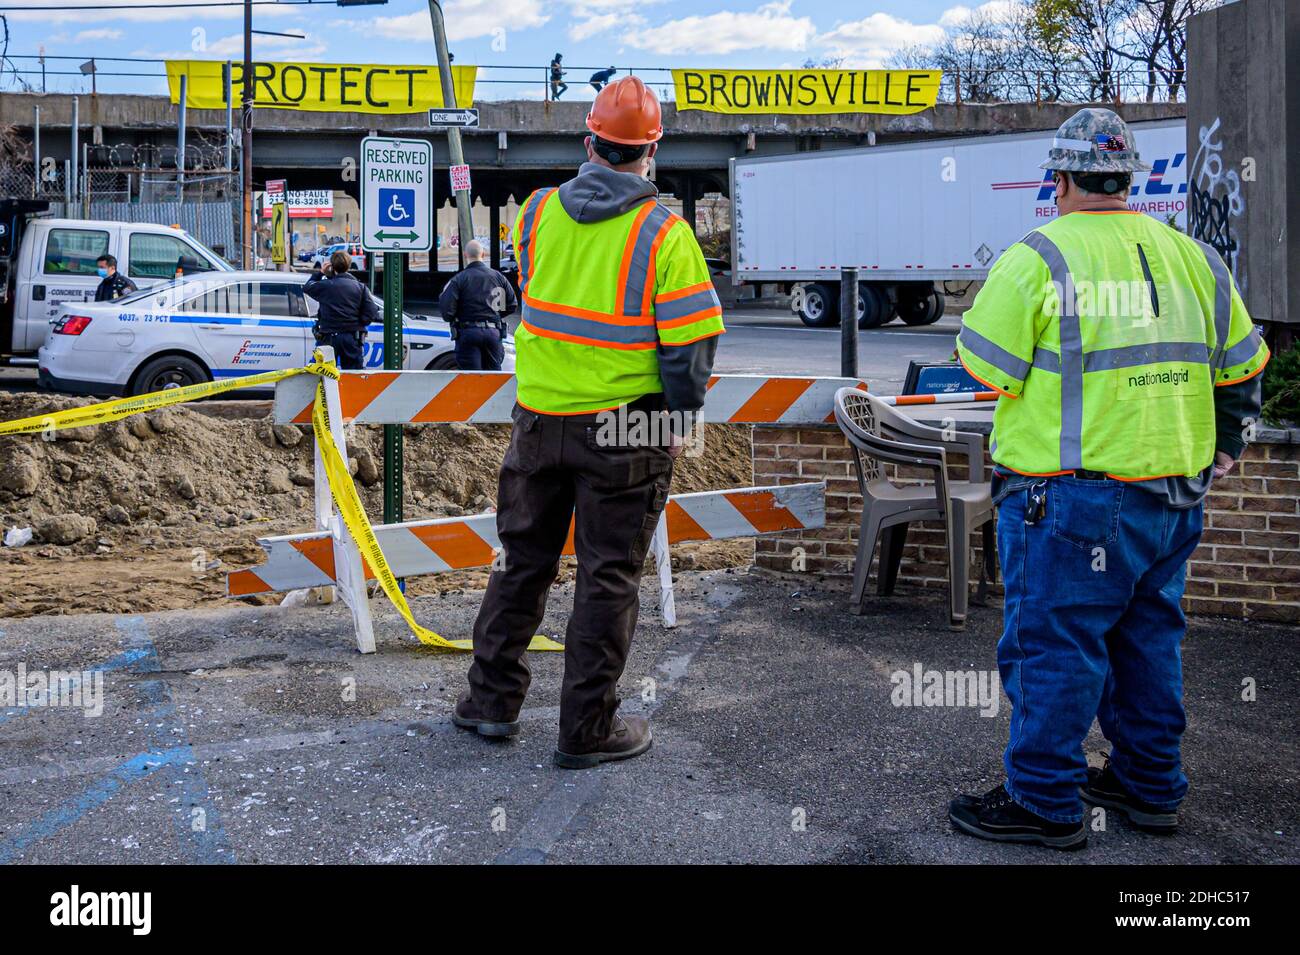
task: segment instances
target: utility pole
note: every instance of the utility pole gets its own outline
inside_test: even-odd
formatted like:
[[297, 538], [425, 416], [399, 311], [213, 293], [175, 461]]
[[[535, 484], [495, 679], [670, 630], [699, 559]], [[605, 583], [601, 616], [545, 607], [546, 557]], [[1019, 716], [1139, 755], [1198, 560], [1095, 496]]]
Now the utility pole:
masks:
[[256, 241], [253, 214], [252, 135], [254, 85], [251, 81], [252, 73], [252, 0], [244, 0], [243, 42], [242, 101], [241, 113], [242, 135], [241, 162], [244, 241], [243, 246], [243, 269], [248, 270], [253, 267], [253, 249]]
[[[444, 107], [458, 108], [461, 104], [457, 101], [448, 51], [446, 28], [439, 0], [427, 0], [433, 28]], [[457, 210], [460, 264], [465, 265], [465, 245], [474, 238], [471, 199], [469, 189], [455, 191], [455, 202]], [[450, 157], [452, 165], [464, 165], [464, 159], [460, 129], [449, 125], [447, 132]]]

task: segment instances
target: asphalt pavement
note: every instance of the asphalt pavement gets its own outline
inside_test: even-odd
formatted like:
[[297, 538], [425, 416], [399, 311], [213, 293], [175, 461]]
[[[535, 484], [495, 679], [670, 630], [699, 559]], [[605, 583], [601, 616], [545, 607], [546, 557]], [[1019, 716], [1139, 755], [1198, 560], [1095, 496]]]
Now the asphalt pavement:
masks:
[[[1005, 697], [993, 693], [983, 705], [895, 706], [900, 673], [973, 671], [991, 687], [1001, 610], [975, 606], [966, 633], [948, 632], [943, 602], [913, 590], [872, 602], [863, 617], [846, 614], [843, 594], [810, 580], [719, 571], [678, 575], [678, 629], [663, 628], [650, 582], [622, 691], [626, 710], [651, 714], [656, 742], [643, 758], [577, 773], [552, 767], [562, 656], [532, 653], [533, 683], [519, 740], [494, 743], [453, 728], [447, 717], [465, 678], [468, 658], [421, 649], [389, 607], [376, 603], [378, 653], [358, 656], [344, 607], [231, 608], [127, 617], [92, 615], [0, 621], [0, 671], [101, 668], [104, 713], [90, 718], [71, 708], [0, 709], [0, 861], [86, 863], [284, 862], [641, 863], [709, 862], [1274, 863], [1300, 861], [1300, 792], [1293, 701], [1300, 690], [1300, 646], [1295, 629], [1196, 619], [1186, 640], [1186, 769], [1192, 784], [1176, 837], [1145, 836], [1113, 816], [1093, 821], [1089, 849], [1075, 854], [984, 843], [952, 832], [944, 808], [958, 791], [984, 791], [999, 781], [1009, 715]], [[468, 635], [480, 592], [414, 599], [418, 619], [449, 636]], [[564, 586], [554, 592], [541, 632], [561, 636], [573, 593]], [[1095, 762], [1105, 743], [1095, 733], [1086, 746]], [[1255, 701], [1242, 700], [1246, 680], [1255, 681]]]
[[[814, 329], [805, 327], [787, 308], [748, 308], [727, 310], [724, 317], [728, 332], [720, 340], [715, 372], [741, 374], [838, 376], [840, 372], [840, 328]], [[859, 374], [877, 394], [896, 394], [905, 379], [909, 360], [942, 361], [951, 357], [961, 318], [949, 314], [931, 326], [911, 328], [896, 320], [883, 328], [859, 331]], [[0, 390], [34, 390], [37, 370], [27, 367], [0, 367]]]

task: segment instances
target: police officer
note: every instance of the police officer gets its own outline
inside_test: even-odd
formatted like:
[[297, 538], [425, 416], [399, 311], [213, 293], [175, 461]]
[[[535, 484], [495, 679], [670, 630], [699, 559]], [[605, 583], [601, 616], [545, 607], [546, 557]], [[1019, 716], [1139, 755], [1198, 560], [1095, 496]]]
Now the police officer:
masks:
[[[1181, 609], [1186, 561], [1201, 539], [1203, 498], [1212, 479], [1230, 471], [1260, 410], [1260, 372], [1270, 356], [1216, 250], [1126, 206], [1133, 171], [1146, 170], [1130, 128], [1110, 109], [1082, 109], [1059, 128], [1043, 168], [1052, 170], [1059, 216], [1002, 253], [967, 315], [958, 338], [959, 357], [973, 376], [1003, 394], [995, 411], [992, 450], [1000, 559], [1005, 573], [1004, 633], [997, 647], [1001, 681], [1012, 704], [1005, 782], [982, 796], [960, 796], [950, 804], [950, 819], [959, 830], [982, 838], [1072, 849], [1087, 845], [1082, 803], [1111, 808], [1142, 830], [1172, 833], [1188, 784], [1180, 763], [1180, 739], [1185, 727], [1180, 651], [1186, 623]], [[1104, 768], [1089, 768], [1081, 745], [1095, 717], [1112, 748]]]
[[95, 302], [112, 301], [137, 291], [137, 285], [130, 279], [117, 272], [117, 259], [111, 255], [105, 255], [98, 258], [97, 263], [97, 271], [102, 280], [96, 290], [94, 298]]
[[[524, 202], [513, 230], [520, 268], [521, 324], [516, 332], [517, 398], [511, 442], [500, 473], [497, 520], [505, 567], [493, 572], [473, 632], [474, 660], [469, 672], [470, 691], [456, 704], [453, 723], [487, 736], [515, 736], [530, 676], [523, 654], [540, 621], [566, 540], [571, 532], [578, 562], [574, 606], [567, 630], [556, 766], [577, 769], [638, 755], [651, 746], [650, 726], [641, 716], [619, 716], [615, 687], [624, 668], [637, 618], [639, 583], [646, 552], [667, 498], [673, 464], [689, 415], [702, 406], [722, 325], [721, 307], [690, 225], [657, 202], [657, 189], [646, 177], [663, 131], [659, 102], [637, 77], [625, 77], [601, 90], [588, 116], [587, 161], [562, 187], [536, 191]], [[665, 410], [678, 430], [663, 434]]]
[[333, 348], [339, 368], [357, 370], [363, 368], [363, 346], [368, 326], [382, 319], [378, 306], [365, 287], [350, 272], [351, 260], [346, 251], [340, 250], [333, 253], [325, 267], [317, 266], [303, 288], [304, 293], [319, 303], [319, 311], [313, 330], [317, 345], [327, 345]]
[[504, 355], [503, 343], [506, 333], [505, 318], [517, 309], [517, 300], [513, 289], [505, 277], [486, 263], [487, 249], [477, 240], [471, 240], [465, 246], [466, 266], [449, 281], [438, 299], [442, 317], [452, 325], [457, 367], [462, 370], [500, 370]]

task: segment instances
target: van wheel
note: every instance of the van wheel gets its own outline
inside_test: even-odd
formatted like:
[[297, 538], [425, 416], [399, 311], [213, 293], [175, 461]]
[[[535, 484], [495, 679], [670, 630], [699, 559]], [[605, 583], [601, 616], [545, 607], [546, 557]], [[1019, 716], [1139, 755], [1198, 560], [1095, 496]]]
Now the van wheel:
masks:
[[454, 351], [441, 354], [433, 360], [426, 366], [426, 370], [433, 371], [452, 371], [457, 369], [457, 366]]
[[838, 289], [833, 291], [822, 283], [814, 283], [798, 287], [792, 299], [793, 309], [805, 326], [817, 328], [828, 327], [837, 324], [839, 317], [839, 300]]
[[170, 355], [152, 359], [141, 367], [135, 376], [129, 390], [130, 397], [163, 390], [173, 385], [180, 387], [206, 382], [210, 380], [206, 370], [196, 361], [180, 355]]

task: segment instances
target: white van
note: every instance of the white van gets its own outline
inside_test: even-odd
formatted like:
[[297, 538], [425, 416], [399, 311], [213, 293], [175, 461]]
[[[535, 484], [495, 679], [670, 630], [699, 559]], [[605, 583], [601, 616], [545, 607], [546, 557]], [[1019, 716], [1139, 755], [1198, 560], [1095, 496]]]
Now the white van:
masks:
[[116, 257], [118, 272], [128, 277], [142, 290], [174, 279], [179, 266], [187, 275], [233, 271], [230, 265], [184, 230], [154, 224], [33, 217], [45, 203], [27, 200], [0, 201], [0, 355], [26, 365], [43, 344], [64, 303], [91, 302], [101, 281], [97, 271], [97, 259], [105, 254]]

